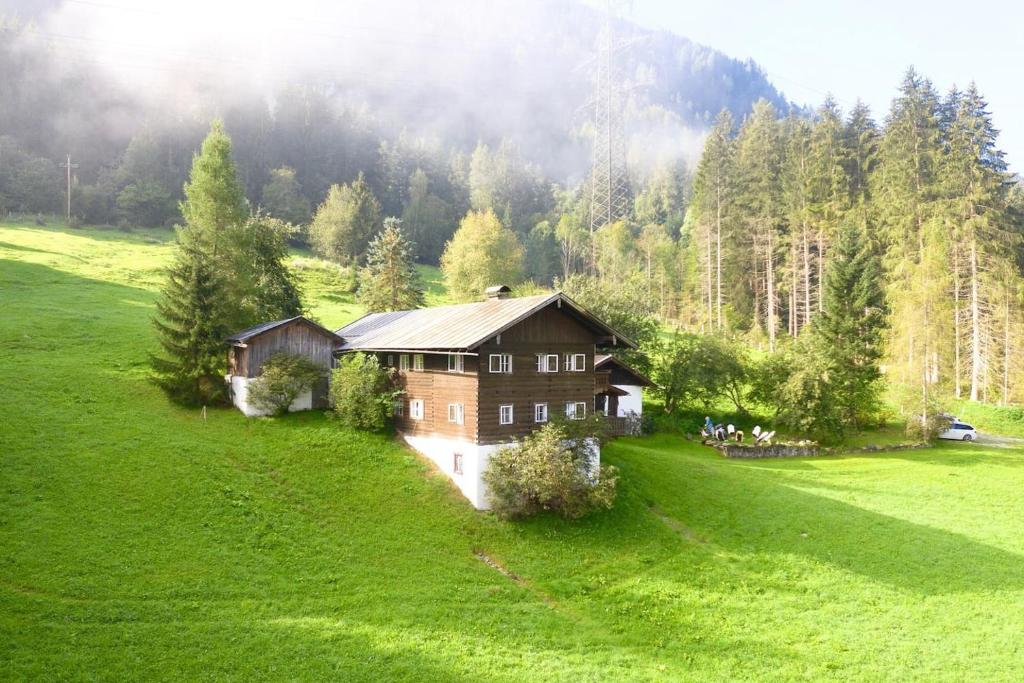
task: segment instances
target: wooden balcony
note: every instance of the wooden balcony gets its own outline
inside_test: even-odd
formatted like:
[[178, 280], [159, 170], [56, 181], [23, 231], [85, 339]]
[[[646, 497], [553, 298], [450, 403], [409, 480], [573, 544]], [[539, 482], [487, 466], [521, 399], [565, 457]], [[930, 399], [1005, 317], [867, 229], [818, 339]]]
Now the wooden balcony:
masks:
[[638, 436], [641, 432], [641, 422], [639, 416], [631, 417], [605, 416], [604, 419], [607, 425], [607, 434], [610, 437], [627, 436]]

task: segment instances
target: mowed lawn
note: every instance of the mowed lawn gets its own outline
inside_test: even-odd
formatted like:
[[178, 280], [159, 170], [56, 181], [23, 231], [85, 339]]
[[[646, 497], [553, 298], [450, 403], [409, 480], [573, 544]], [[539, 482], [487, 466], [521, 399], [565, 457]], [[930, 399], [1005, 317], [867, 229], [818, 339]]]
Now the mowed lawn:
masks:
[[[606, 448], [605, 459], [621, 468], [621, 495], [615, 510], [575, 524], [548, 518], [513, 525], [473, 511], [444, 479], [386, 436], [347, 432], [319, 413], [250, 421], [229, 408], [200, 412], [173, 407], [146, 380], [146, 356], [155, 343], [149, 323], [161, 267], [171, 252], [163, 232], [121, 233], [0, 226], [0, 679], [374, 680], [511, 681], [564, 680], [1020, 680], [1024, 658], [1024, 452], [959, 443], [922, 451], [810, 460], [726, 461], [698, 445], [667, 435], [620, 441]], [[331, 327], [359, 314], [351, 299], [308, 272], [303, 275], [312, 312]]]

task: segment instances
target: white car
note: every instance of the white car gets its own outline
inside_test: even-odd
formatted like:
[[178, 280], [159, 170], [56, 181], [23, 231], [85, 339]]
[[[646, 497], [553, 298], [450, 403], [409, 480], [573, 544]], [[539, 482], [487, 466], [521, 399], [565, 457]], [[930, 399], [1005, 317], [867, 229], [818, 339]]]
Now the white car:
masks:
[[939, 434], [938, 438], [947, 440], [970, 441], [976, 440], [978, 435], [974, 427], [957, 419], [953, 419], [950, 424], [949, 428]]

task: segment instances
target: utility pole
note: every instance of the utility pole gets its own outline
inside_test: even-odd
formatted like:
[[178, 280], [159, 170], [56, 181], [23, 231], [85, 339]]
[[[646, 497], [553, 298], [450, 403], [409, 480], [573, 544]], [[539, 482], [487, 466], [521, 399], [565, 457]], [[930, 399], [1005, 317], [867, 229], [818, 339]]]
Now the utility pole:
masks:
[[78, 163], [72, 165], [70, 153], [67, 156], [66, 162], [61, 164], [61, 168], [66, 168], [67, 189], [66, 199], [67, 197], [66, 208], [66, 220], [68, 224], [70, 224], [71, 218], [71, 191], [72, 169], [80, 167]]
[[630, 44], [615, 41], [613, 33], [613, 16], [610, 2], [606, 12], [604, 28], [598, 38], [598, 48], [594, 69], [594, 94], [590, 104], [593, 109], [595, 132], [591, 176], [591, 196], [590, 229], [592, 241], [591, 267], [596, 257], [593, 237], [598, 229], [629, 215], [631, 196], [626, 166], [626, 145], [623, 118], [624, 97], [616, 66], [615, 55]]

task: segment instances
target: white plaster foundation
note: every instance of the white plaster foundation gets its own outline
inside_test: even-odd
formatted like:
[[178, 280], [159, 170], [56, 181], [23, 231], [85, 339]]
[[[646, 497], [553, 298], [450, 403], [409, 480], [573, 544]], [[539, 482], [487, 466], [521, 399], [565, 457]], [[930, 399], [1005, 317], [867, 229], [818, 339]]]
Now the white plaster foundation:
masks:
[[[483, 445], [435, 436], [421, 436], [402, 434], [402, 437], [410, 447], [428, 458], [446, 475], [452, 480], [474, 507], [479, 510], [486, 510], [491, 508], [487, 487], [482, 479], [493, 453], [510, 444], [497, 444]], [[594, 457], [591, 463], [591, 477], [596, 478], [600, 464], [600, 447], [594, 442], [591, 446]], [[462, 469], [461, 473], [455, 473], [455, 453], [461, 454]]]
[[619, 417], [627, 417], [631, 413], [638, 415], [642, 415], [643, 404], [642, 387], [634, 385], [612, 385], [625, 392], [629, 395], [619, 397], [617, 415]]
[[[250, 383], [257, 379], [238, 376], [230, 376], [230, 390], [233, 404], [249, 417], [263, 416], [270, 413], [248, 404], [248, 390]], [[308, 390], [298, 396], [289, 407], [289, 412], [303, 411], [312, 409], [312, 390]]]

